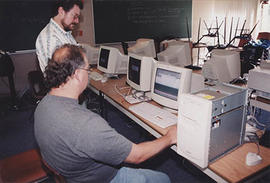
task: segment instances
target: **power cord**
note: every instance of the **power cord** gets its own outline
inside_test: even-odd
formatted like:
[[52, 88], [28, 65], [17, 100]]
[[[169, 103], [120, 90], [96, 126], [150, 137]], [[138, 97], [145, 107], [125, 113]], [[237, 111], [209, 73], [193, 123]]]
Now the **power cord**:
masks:
[[[114, 90], [121, 96], [124, 98], [130, 94], [131, 88], [130, 86], [126, 86], [124, 87], [118, 88], [116, 84], [114, 86]], [[121, 91], [123, 90], [127, 90], [125, 89], [129, 89], [128, 92], [123, 94]]]
[[[128, 102], [128, 103], [133, 104], [137, 103], [151, 100], [151, 98], [149, 95], [148, 97], [146, 92], [138, 91], [134, 89], [133, 90], [130, 86], [126, 87], [127, 86], [119, 88], [117, 85], [115, 85], [114, 90]], [[126, 90], [128, 89], [128, 91], [124, 93], [121, 91]]]
[[247, 132], [249, 133], [245, 136], [250, 140], [246, 143], [252, 143], [256, 144], [257, 148], [257, 153], [255, 154], [259, 155], [260, 154], [259, 139], [259, 135], [258, 137], [257, 133], [253, 132]]
[[152, 99], [150, 97], [146, 95], [146, 92], [138, 91], [133, 89], [132, 91], [132, 95], [133, 97], [142, 101], [147, 101]]

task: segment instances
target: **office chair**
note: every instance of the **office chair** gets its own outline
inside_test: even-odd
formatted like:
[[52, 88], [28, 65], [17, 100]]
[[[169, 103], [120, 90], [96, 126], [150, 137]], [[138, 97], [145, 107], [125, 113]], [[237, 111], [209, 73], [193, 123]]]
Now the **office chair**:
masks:
[[66, 182], [65, 178], [56, 171], [51, 167], [48, 165], [44, 159], [42, 159], [42, 161], [44, 168], [47, 172], [49, 175], [50, 176], [52, 176], [53, 177], [55, 182], [58, 183], [66, 183]]
[[29, 88], [29, 92], [31, 99], [31, 100], [33, 103], [34, 104], [38, 104], [45, 95], [47, 94], [48, 90], [45, 86], [44, 81], [44, 77], [43, 73], [40, 68], [39, 62], [37, 56], [36, 59], [36, 69], [29, 72], [28, 73], [27, 78], [28, 76]]
[[14, 67], [11, 57], [5, 52], [0, 50], [0, 77], [8, 77], [10, 92], [11, 100], [11, 104], [14, 109], [16, 109], [18, 108], [16, 102], [16, 92], [15, 87], [14, 80], [13, 76], [15, 68]]
[[123, 51], [125, 55], [128, 55], [128, 47], [129, 49], [128, 43], [122, 41], [121, 43]]
[[44, 84], [44, 78], [43, 73], [39, 70], [34, 70], [36, 71], [31, 71], [28, 73], [29, 89], [30, 93], [34, 103], [36, 104], [46, 95], [47, 91], [47, 90]]
[[42, 164], [41, 157], [38, 150], [37, 149], [33, 149], [28, 151], [0, 160], [0, 182], [7, 183], [7, 182], [22, 183], [37, 182], [41, 182], [47, 179], [48, 179], [47, 172], [43, 169]]

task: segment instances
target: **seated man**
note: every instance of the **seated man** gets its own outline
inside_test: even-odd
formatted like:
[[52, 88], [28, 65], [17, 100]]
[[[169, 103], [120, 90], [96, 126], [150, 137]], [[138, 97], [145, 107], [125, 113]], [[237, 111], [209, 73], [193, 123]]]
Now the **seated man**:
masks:
[[141, 182], [166, 183], [170, 181], [167, 175], [160, 172], [144, 169], [139, 169], [123, 167], [119, 169], [119, 165], [123, 162], [132, 163], [140, 163], [150, 158], [169, 146], [176, 143], [176, 126], [170, 127], [166, 135], [153, 141], [145, 142], [138, 144], [133, 143], [118, 133], [108, 125], [106, 121], [98, 115], [90, 111], [78, 104], [78, 97], [88, 84], [88, 75], [89, 65], [83, 49], [75, 45], [65, 44], [55, 51], [45, 71], [45, 83], [50, 89], [49, 93], [44, 97], [37, 107], [35, 113], [35, 135], [43, 158], [50, 166], [66, 178], [68, 182], [96, 182], [94, 183], [108, 182], [117, 183], [126, 182], [130, 183], [135, 182]]

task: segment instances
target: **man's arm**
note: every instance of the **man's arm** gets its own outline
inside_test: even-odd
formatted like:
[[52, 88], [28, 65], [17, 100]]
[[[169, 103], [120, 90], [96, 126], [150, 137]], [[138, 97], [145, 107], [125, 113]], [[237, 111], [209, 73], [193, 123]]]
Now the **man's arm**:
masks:
[[133, 144], [132, 147], [131, 151], [127, 158], [126, 157], [125, 162], [130, 163], [138, 164], [148, 159], [162, 151], [164, 149], [176, 143], [177, 137], [177, 130], [176, 125], [172, 125], [174, 126], [169, 127], [167, 134], [155, 140], [138, 144]]

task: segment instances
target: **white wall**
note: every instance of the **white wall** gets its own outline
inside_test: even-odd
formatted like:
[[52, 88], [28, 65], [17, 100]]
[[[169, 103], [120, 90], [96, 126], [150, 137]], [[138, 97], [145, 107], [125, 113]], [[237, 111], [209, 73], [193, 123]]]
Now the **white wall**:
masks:
[[[203, 20], [207, 23], [209, 27], [212, 23], [212, 28], [216, 27], [216, 16], [219, 24], [227, 18], [226, 31], [227, 41], [228, 39], [231, 22], [232, 17], [234, 18], [233, 23], [233, 33], [234, 33], [236, 26], [237, 21], [239, 17], [239, 25], [238, 27], [240, 30], [245, 20], [246, 20], [245, 28], [251, 30], [257, 21], [257, 14], [258, 0], [193, 0], [192, 19], [193, 24], [192, 29], [192, 35], [193, 39], [197, 40], [197, 34], [198, 30], [199, 18], [201, 18], [201, 34], [206, 34], [207, 30], [204, 25]], [[223, 35], [224, 33], [224, 21], [220, 29], [220, 33]], [[257, 36], [256, 32], [254, 32], [253, 36]], [[239, 36], [239, 31], [238, 34]]]
[[[231, 39], [235, 36], [236, 25], [239, 17], [238, 31], [236, 35], [239, 36], [241, 27], [246, 19], [245, 29], [248, 29], [246, 33], [249, 33], [258, 20], [258, 15], [257, 17], [258, 12], [259, 0], [193, 0], [192, 9], [192, 39], [195, 43], [198, 39], [198, 34], [199, 20], [201, 17], [201, 22], [199, 38], [203, 35], [206, 35], [208, 32], [205, 25], [203, 21], [205, 21], [208, 27], [216, 28], [216, 18], [217, 18], [219, 26], [223, 20], [224, 21], [222, 25], [219, 30], [220, 38], [220, 44], [224, 44], [224, 34], [225, 16], [226, 18], [226, 39], [225, 46], [229, 41], [230, 31], [232, 18], [233, 16], [233, 23], [232, 30]], [[204, 37], [200, 42], [206, 43], [208, 45], [217, 45], [217, 39], [213, 37]], [[205, 49], [201, 49], [200, 58], [204, 58], [208, 51], [204, 48]], [[252, 37], [256, 39], [259, 29], [259, 25], [253, 33]], [[197, 59], [197, 52], [196, 49], [193, 53], [193, 57]], [[238, 45], [239, 39], [235, 40], [235, 45]]]
[[269, 4], [263, 4], [259, 6], [258, 15], [258, 16], [260, 20], [259, 24], [259, 28], [261, 32], [270, 32], [270, 22], [269, 24], [270, 16], [270, 1]]
[[[92, 4], [92, 0], [84, 0], [84, 7], [82, 11], [81, 12], [81, 18], [79, 26], [77, 30], [75, 31], [74, 36], [78, 43], [87, 43], [93, 46], [94, 44], [94, 34], [93, 19]], [[82, 35], [79, 34], [81, 33]]]

